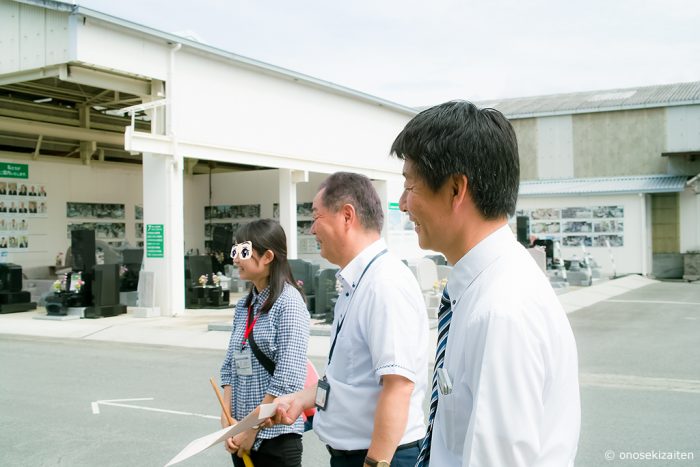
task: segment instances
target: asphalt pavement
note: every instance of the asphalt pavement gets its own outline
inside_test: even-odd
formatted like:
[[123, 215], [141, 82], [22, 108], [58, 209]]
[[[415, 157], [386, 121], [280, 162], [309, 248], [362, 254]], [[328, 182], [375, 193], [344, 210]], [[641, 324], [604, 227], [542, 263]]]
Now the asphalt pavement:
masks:
[[[227, 332], [209, 330], [211, 324], [231, 320], [230, 310], [189, 310], [180, 317], [136, 318], [131, 314], [94, 320], [44, 320], [42, 310], [0, 316], [0, 465], [21, 466], [163, 465], [190, 441], [218, 429], [218, 406], [207, 378], [216, 376], [229, 336]], [[700, 306], [700, 283], [658, 282], [634, 275], [558, 295], [568, 314], [578, 344], [582, 407], [582, 426], [577, 466], [670, 466], [700, 465]], [[310, 344], [309, 358], [322, 370], [328, 350], [328, 326], [316, 322]], [[326, 466], [328, 454], [312, 431], [304, 436], [304, 467]], [[217, 445], [181, 465], [230, 465]]]

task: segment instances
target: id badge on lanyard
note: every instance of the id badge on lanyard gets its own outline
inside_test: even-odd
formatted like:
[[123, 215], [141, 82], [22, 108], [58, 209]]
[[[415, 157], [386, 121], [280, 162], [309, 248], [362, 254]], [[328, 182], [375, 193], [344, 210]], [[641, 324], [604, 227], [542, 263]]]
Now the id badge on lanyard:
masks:
[[246, 342], [253, 331], [256, 321], [257, 323], [258, 315], [252, 320], [252, 305], [249, 305], [248, 310], [248, 314], [244, 336], [240, 352], [235, 352], [234, 350], [233, 356], [237, 375], [242, 376], [249, 376], [253, 374], [252, 369], [252, 357], [250, 349], [246, 347]]
[[327, 380], [326, 375], [322, 379], [318, 380], [317, 385], [317, 389], [315, 399], [315, 406], [320, 410], [325, 410], [327, 406], [328, 399], [330, 392], [330, 385]]
[[249, 349], [245, 349], [239, 352], [234, 352], [233, 356], [237, 375], [242, 376], [248, 376], [252, 375], [252, 358], [251, 353]]

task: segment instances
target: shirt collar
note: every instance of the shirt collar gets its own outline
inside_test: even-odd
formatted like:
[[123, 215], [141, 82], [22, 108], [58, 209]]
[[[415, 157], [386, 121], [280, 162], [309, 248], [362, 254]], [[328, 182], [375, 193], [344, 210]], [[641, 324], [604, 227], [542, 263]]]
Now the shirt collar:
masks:
[[268, 285], [261, 291], [257, 293], [255, 286], [252, 286], [252, 297], [251, 304], [255, 305], [255, 308], [257, 308], [263, 304], [268, 299], [270, 292], [270, 286]]
[[[461, 298], [470, 285], [487, 267], [500, 257], [506, 247], [515, 241], [512, 231], [507, 224], [496, 230], [483, 239], [463, 256], [455, 265], [449, 276], [447, 287], [452, 304], [455, 305]], [[455, 295], [451, 295], [450, 290], [454, 290]]]
[[336, 276], [341, 282], [344, 288], [352, 289], [357, 286], [357, 283], [368, 264], [372, 261], [374, 257], [382, 251], [387, 248], [384, 240], [380, 238], [368, 246], [359, 254], [348, 263], [345, 268], [339, 271]]

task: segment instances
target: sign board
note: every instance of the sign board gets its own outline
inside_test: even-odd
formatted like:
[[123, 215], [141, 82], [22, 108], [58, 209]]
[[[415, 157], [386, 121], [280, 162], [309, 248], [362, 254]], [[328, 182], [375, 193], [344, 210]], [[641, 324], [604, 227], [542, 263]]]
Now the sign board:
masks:
[[164, 224], [146, 224], [146, 257], [151, 258], [164, 258]]
[[395, 202], [390, 202], [388, 206], [388, 209], [391, 210], [400, 210], [398, 202], [394, 203]]
[[0, 162], [0, 178], [11, 178], [28, 179], [28, 164], [8, 163]]

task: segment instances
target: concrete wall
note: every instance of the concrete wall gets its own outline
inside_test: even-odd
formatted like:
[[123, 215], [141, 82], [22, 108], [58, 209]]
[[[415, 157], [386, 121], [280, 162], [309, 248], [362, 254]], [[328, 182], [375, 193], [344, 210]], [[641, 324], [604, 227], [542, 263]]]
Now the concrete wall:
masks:
[[[518, 137], [521, 162], [521, 180], [557, 178], [579, 178], [653, 174], [668, 173], [670, 166], [669, 159], [660, 156], [672, 148], [695, 144], [695, 121], [700, 115], [694, 108], [675, 110], [661, 108], [517, 119], [511, 121]], [[667, 124], [666, 110], [672, 111], [674, 123]], [[686, 172], [695, 168], [684, 166], [678, 169]], [[667, 132], [673, 132], [667, 144], [666, 138]]]
[[538, 166], [537, 145], [538, 140], [537, 133], [537, 119], [532, 118], [528, 119], [522, 119], [510, 120], [517, 137], [520, 160], [520, 180], [534, 180], [538, 178], [539, 164]]
[[700, 152], [700, 105], [687, 105], [662, 108], [630, 110], [520, 119], [511, 120], [518, 138], [521, 161], [521, 180], [529, 180], [555, 178], [578, 178], [657, 174], [666, 173], [693, 176], [700, 172], [700, 158], [681, 156], [662, 157], [662, 153]]
[[665, 108], [582, 114], [573, 116], [574, 163], [574, 176], [578, 178], [655, 174], [666, 173], [667, 163], [661, 156], [666, 147]]

